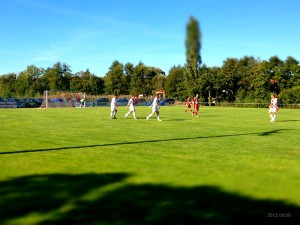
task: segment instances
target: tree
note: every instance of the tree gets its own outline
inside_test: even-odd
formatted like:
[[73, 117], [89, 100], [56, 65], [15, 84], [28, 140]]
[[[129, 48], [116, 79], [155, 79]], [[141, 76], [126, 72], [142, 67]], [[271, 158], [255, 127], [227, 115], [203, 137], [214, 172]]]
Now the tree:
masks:
[[300, 86], [295, 86], [295, 87], [288, 89], [286, 89], [281, 92], [280, 93], [278, 97], [285, 103], [288, 104], [299, 104], [300, 102]]
[[251, 88], [251, 71], [258, 65], [259, 61], [258, 59], [254, 59], [253, 57], [246, 56], [239, 60], [238, 65], [238, 69], [237, 73], [240, 78], [239, 84], [238, 85], [237, 98], [236, 100], [240, 101], [244, 101], [244, 99], [248, 97], [248, 92]]
[[253, 68], [250, 73], [252, 75], [249, 77], [250, 81], [250, 88], [251, 86], [250, 93], [249, 93], [252, 98], [269, 101], [269, 98], [271, 90], [271, 82], [270, 84], [271, 76], [269, 67], [268, 62], [264, 61], [263, 61]]
[[197, 81], [198, 75], [198, 71], [200, 66], [202, 62], [200, 54], [201, 44], [201, 33], [199, 27], [198, 21], [194, 18], [190, 17], [189, 23], [187, 24], [186, 31], [186, 39], [185, 43], [186, 49], [186, 69], [185, 77], [186, 87], [187, 89], [189, 94], [192, 95], [196, 92], [197, 86], [196, 79]]
[[17, 76], [15, 73], [11, 73], [4, 75], [0, 76], [0, 96], [3, 96], [4, 98], [13, 97], [13, 96], [15, 93], [16, 82]]
[[290, 69], [291, 73], [291, 77], [289, 81], [288, 86], [291, 87], [300, 86], [300, 66], [298, 61], [296, 61], [296, 62], [292, 64], [288, 63], [287, 64]]
[[131, 63], [126, 63], [125, 66], [124, 70], [125, 72], [126, 77], [126, 81], [128, 85], [129, 91], [130, 94], [131, 92], [131, 79], [134, 72], [134, 65]]
[[124, 73], [124, 68], [123, 64], [116, 60], [117, 61], [114, 61], [112, 65], [109, 69], [109, 70], [104, 79], [105, 85], [105, 94], [119, 94], [117, 95], [124, 94], [128, 94], [128, 86], [126, 81], [126, 77]]
[[279, 93], [280, 90], [291, 88], [296, 85], [298, 84], [299, 86], [299, 80], [295, 79], [298, 76], [299, 79], [299, 74], [300, 70], [299, 63], [298, 61], [291, 57], [288, 57], [286, 60], [277, 66], [273, 68], [274, 72], [274, 74], [273, 79], [276, 80], [276, 86], [277, 84], [279, 90], [275, 92], [278, 93]]
[[229, 101], [233, 101], [236, 99], [237, 93], [241, 78], [241, 76], [238, 71], [239, 69], [239, 63], [237, 59], [232, 58], [228, 58], [223, 62], [223, 66], [221, 67], [220, 74], [220, 75], [224, 77], [219, 77], [223, 80], [222, 86], [223, 98]]
[[40, 78], [41, 77], [43, 73], [43, 69], [41, 69], [33, 65], [29, 65], [25, 71], [20, 72], [17, 78], [17, 83], [15, 92], [16, 95], [21, 96], [33, 97], [36, 95], [42, 95], [44, 90], [44, 86]]
[[83, 88], [82, 75], [82, 71], [80, 72], [78, 72], [71, 78], [70, 83], [70, 91], [75, 92], [82, 92]]
[[201, 93], [202, 100], [204, 101], [208, 101], [209, 105], [211, 105], [212, 101], [213, 100], [217, 98], [217, 88], [221, 86], [218, 85], [217, 75], [220, 69], [221, 68], [217, 67], [210, 68], [205, 65], [203, 65], [200, 69], [200, 74], [201, 74], [198, 81]]
[[58, 63], [54, 64], [52, 68], [47, 68], [47, 69], [43, 77], [44, 77], [47, 83], [46, 84], [46, 89], [51, 90], [67, 91], [70, 90], [70, 81], [72, 77], [71, 71], [68, 65], [57, 62]]
[[82, 87], [81, 92], [84, 92], [88, 94], [97, 94], [97, 80], [95, 76], [87, 69], [86, 71], [82, 72], [82, 77], [81, 83], [82, 81]]
[[[145, 80], [146, 67], [142, 62], [138, 62], [140, 63], [135, 67], [134, 66], [133, 72], [131, 76], [130, 85], [131, 94], [150, 94], [148, 93], [146, 93]], [[151, 92], [150, 92], [151, 95], [153, 93]]]
[[97, 77], [97, 94], [104, 94], [105, 89], [104, 78], [100, 77]]
[[187, 97], [188, 95], [185, 85], [184, 75], [186, 68], [182, 67], [178, 65], [179, 66], [173, 66], [170, 70], [168, 76], [166, 77], [165, 86], [167, 96], [171, 96], [176, 98], [178, 100], [184, 101]]
[[161, 69], [153, 67], [146, 67], [144, 75], [145, 87], [146, 90], [145, 91], [146, 94], [150, 94], [155, 90], [160, 90], [164, 88], [165, 78], [165, 74]]
[[156, 75], [152, 78], [152, 86], [154, 90], [159, 90], [164, 89], [166, 77], [165, 78], [164, 74], [161, 73]]

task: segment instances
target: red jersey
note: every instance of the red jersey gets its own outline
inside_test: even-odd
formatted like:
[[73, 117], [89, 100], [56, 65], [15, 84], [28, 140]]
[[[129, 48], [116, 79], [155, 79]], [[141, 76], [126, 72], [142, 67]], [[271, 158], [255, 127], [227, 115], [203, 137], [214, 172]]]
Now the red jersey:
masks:
[[194, 105], [198, 105], [199, 104], [198, 99], [196, 96], [193, 100]]
[[186, 103], [186, 107], [190, 107], [191, 106], [191, 102], [190, 98], [187, 98]]
[[194, 108], [197, 113], [199, 110], [199, 104], [197, 96], [196, 98], [195, 96], [193, 100], [194, 106]]

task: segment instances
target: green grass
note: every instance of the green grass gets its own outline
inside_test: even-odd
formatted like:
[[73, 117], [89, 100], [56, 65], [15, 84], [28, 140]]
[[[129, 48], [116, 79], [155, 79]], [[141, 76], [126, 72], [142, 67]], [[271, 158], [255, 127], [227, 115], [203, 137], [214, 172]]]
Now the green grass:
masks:
[[133, 120], [132, 115], [125, 119], [126, 107], [119, 107], [118, 120], [109, 120], [109, 107], [94, 108], [12, 109], [0, 110], [1, 127], [0, 136], [0, 224], [14, 225], [75, 224], [158, 224], [239, 224], [253, 221], [295, 223], [300, 218], [300, 117], [299, 110], [281, 109], [275, 123], [270, 123], [267, 109], [201, 107], [199, 118], [192, 117], [190, 113], [183, 113], [184, 106], [161, 107], [161, 122], [157, 122], [154, 115], [148, 122], [144, 118], [151, 112], [148, 107], [137, 107], [138, 120]]

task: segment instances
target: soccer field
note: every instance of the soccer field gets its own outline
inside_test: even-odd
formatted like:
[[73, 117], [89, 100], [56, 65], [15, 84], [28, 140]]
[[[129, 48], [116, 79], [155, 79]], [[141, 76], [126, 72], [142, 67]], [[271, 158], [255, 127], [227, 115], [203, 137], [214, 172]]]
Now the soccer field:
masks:
[[296, 224], [300, 217], [300, 111], [296, 109], [281, 109], [275, 122], [271, 124], [267, 109], [206, 107], [201, 107], [198, 119], [188, 112], [184, 113], [184, 106], [164, 106], [160, 108], [162, 122], [158, 122], [155, 115], [147, 121], [146, 117], [152, 111], [147, 107], [137, 107], [137, 121], [131, 115], [126, 120], [124, 116], [128, 109], [119, 106], [116, 120], [109, 120], [110, 107], [84, 108], [17, 109], [0, 110], [1, 125], [0, 138], [1, 147], [0, 152], [0, 224], [16, 225], [73, 224], [237, 224], [248, 222], [264, 221], [264, 224], [282, 221]]

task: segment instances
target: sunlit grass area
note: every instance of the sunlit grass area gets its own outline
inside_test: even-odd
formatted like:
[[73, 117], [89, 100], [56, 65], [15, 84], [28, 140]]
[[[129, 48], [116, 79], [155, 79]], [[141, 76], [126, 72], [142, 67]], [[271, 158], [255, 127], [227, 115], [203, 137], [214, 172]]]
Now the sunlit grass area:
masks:
[[131, 114], [127, 120], [124, 116], [128, 109], [119, 106], [117, 120], [109, 120], [109, 107], [84, 108], [16, 109], [0, 110], [1, 127], [0, 136], [1, 147], [0, 152], [0, 224], [157, 224], [240, 224], [246, 221], [273, 221], [276, 212], [287, 223], [296, 221], [300, 214], [300, 116], [299, 109], [281, 109], [275, 123], [269, 123], [268, 109], [201, 107], [198, 119], [185, 111], [183, 106], [165, 106], [160, 109], [162, 122], [158, 122], [154, 115], [148, 122], [145, 118], [152, 111], [147, 107], [137, 107], [138, 120], [134, 120]]

